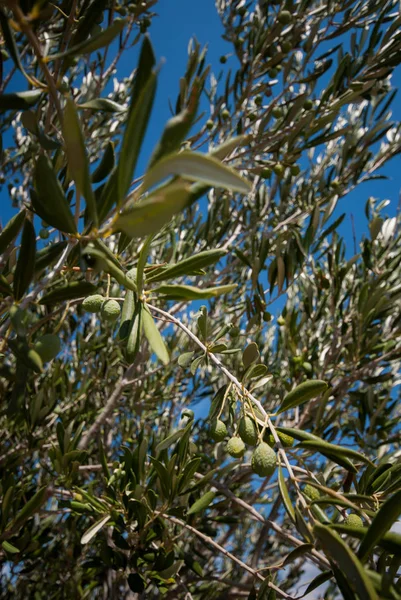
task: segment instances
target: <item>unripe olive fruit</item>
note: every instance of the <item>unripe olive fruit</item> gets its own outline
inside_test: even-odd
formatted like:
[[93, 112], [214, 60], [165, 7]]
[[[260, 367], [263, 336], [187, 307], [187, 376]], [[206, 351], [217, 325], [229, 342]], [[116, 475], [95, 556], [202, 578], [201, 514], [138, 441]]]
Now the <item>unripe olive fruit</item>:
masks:
[[281, 315], [280, 315], [277, 320], [278, 325], [282, 326], [285, 325], [285, 318]]
[[238, 431], [239, 435], [245, 444], [252, 446], [256, 445], [258, 441], [258, 434], [257, 429], [253, 420], [248, 416], [246, 416], [241, 419], [239, 424]]
[[228, 110], [226, 109], [224, 109], [221, 114], [221, 116], [224, 120], [225, 119], [229, 118], [230, 114]]
[[[291, 436], [277, 431], [277, 434], [283, 447], [286, 448], [292, 447], [294, 443], [294, 438]], [[274, 446], [275, 442], [274, 438], [272, 434], [270, 434], [268, 438], [268, 442], [270, 446]]]
[[99, 294], [89, 296], [82, 301], [82, 306], [85, 311], [92, 313], [96, 313], [100, 312], [102, 306], [105, 300], [103, 296]]
[[303, 490], [304, 494], [312, 501], [317, 500], [319, 499], [321, 495], [319, 490], [308, 483]]
[[224, 55], [223, 54], [220, 58], [220, 62], [221, 64], [225, 64], [227, 61], [227, 57]]
[[303, 108], [306, 110], [309, 110], [313, 108], [313, 101], [311, 99], [307, 99], [303, 104]]
[[261, 106], [262, 102], [262, 97], [259, 95], [255, 97], [254, 101], [257, 106]]
[[271, 68], [268, 72], [269, 77], [272, 79], [276, 78], [278, 74], [278, 70], [275, 68]]
[[285, 10], [280, 12], [279, 13], [277, 17], [278, 22], [283, 25], [287, 25], [291, 23], [292, 19], [292, 16], [290, 12]]
[[227, 428], [224, 422], [219, 419], [214, 419], [211, 424], [210, 429], [210, 436], [214, 441], [219, 442], [223, 441], [227, 435]]
[[291, 165], [290, 169], [291, 175], [295, 176], [299, 175], [299, 174], [301, 170], [299, 166], [300, 165], [293, 164], [295, 165]]
[[282, 117], [283, 116], [283, 112], [281, 108], [279, 107], [274, 107], [272, 110], [272, 116], [276, 119], [278, 119]]
[[268, 179], [270, 178], [272, 174], [272, 170], [270, 168], [266, 167], [261, 172], [261, 176], [266, 179]]
[[61, 349], [61, 344], [59, 339], [57, 335], [51, 334], [45, 334], [36, 341], [34, 345], [34, 350], [38, 353], [41, 358], [43, 362], [48, 362], [55, 358]]
[[209, 119], [206, 123], [206, 126], [208, 130], [209, 130], [213, 129], [214, 125], [214, 124], [213, 120]]
[[227, 452], [233, 457], [236, 458], [240, 458], [244, 455], [246, 448], [244, 443], [240, 437], [232, 437], [227, 443], [226, 448]]
[[274, 473], [277, 463], [277, 459], [276, 454], [272, 448], [265, 442], [261, 442], [254, 451], [252, 455], [251, 461], [251, 465], [254, 472], [258, 475], [262, 477], [266, 477], [271, 475]]
[[284, 173], [284, 169], [283, 165], [279, 164], [275, 164], [273, 168], [274, 173], [279, 177], [282, 177]]
[[120, 315], [121, 310], [119, 303], [115, 300], [107, 300], [102, 304], [101, 311], [101, 316], [105, 319], [109, 321], [115, 321]]
[[284, 54], [287, 54], [292, 48], [292, 44], [288, 41], [283, 41], [281, 44], [281, 49]]
[[344, 524], [350, 526], [357, 528], [360, 528], [364, 526], [362, 520], [360, 516], [354, 513], [350, 513], [352, 514], [347, 515], [346, 520], [345, 518]]
[[42, 228], [39, 232], [39, 237], [44, 240], [49, 238], [49, 234], [50, 235], [47, 229]]

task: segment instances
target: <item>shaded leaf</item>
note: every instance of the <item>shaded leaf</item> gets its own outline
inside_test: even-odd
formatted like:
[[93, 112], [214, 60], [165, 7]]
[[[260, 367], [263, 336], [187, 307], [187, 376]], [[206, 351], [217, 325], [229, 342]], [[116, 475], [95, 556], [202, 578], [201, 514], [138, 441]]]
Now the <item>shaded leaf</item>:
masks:
[[99, 225], [98, 224], [97, 210], [95, 198], [91, 185], [91, 179], [89, 169], [89, 163], [85, 147], [84, 137], [82, 131], [81, 126], [74, 102], [71, 98], [67, 98], [64, 109], [63, 130], [63, 134], [66, 146], [66, 151], [68, 162], [68, 168], [71, 176], [74, 180], [78, 191], [85, 198], [88, 212], [95, 226]]
[[36, 163], [34, 177], [35, 191], [32, 191], [31, 196], [32, 205], [37, 214], [50, 225], [66, 233], [77, 233], [76, 225], [70, 209], [68, 201], [64, 194], [63, 190], [52, 165], [48, 158], [44, 155], [40, 155]]
[[0, 94], [0, 113], [8, 110], [27, 110], [36, 104], [44, 93], [40, 90], [31, 90], [29, 91], [12, 93], [8, 94]]
[[293, 522], [295, 522], [295, 512], [289, 494], [288, 489], [286, 484], [281, 466], [279, 466], [279, 470], [278, 479], [280, 493], [286, 510]]
[[313, 532], [321, 544], [326, 555], [337, 564], [340, 569], [355, 589], [361, 599], [378, 600], [378, 597], [371, 582], [362, 565], [356, 556], [340, 537], [339, 535], [328, 527], [320, 524], [314, 524]]
[[67, 300], [82, 298], [92, 294], [96, 291], [97, 287], [89, 282], [83, 280], [81, 281], [73, 281], [61, 286], [55, 288], [43, 296], [40, 301], [40, 304], [53, 304]]
[[166, 347], [163, 339], [156, 325], [154, 320], [147, 307], [145, 305], [142, 316], [144, 333], [149, 342], [150, 346], [153, 351], [162, 362], [166, 365], [169, 363], [170, 359], [168, 351]]
[[278, 414], [295, 407], [305, 402], [318, 396], [327, 390], [328, 386], [326, 382], [319, 380], [308, 380], [299, 385], [286, 395], [277, 413]]
[[362, 560], [366, 560], [367, 557], [372, 549], [389, 529], [398, 518], [401, 513], [401, 490], [399, 490], [386, 500], [386, 501], [380, 508], [369, 527], [368, 531], [363, 539], [359, 549], [358, 555]]
[[107, 98], [95, 98], [88, 101], [77, 105], [77, 108], [82, 109], [99, 110], [101, 111], [114, 113], [119, 112], [126, 112], [127, 108], [118, 103]]
[[107, 145], [101, 160], [99, 164], [91, 176], [91, 181], [94, 183], [98, 183], [106, 178], [110, 174], [114, 167], [115, 163], [115, 159], [114, 146], [113, 142], [109, 142]]
[[154, 292], [165, 295], [170, 299], [179, 300], [202, 300], [217, 297], [221, 295], [229, 293], [236, 288], [236, 284], [219, 286], [210, 288], [202, 289], [193, 286], [185, 285], [163, 285], [154, 289]]
[[124, 210], [118, 217], [113, 225], [114, 231], [122, 231], [130, 237], [142, 237], [158, 232], [176, 214], [182, 211], [188, 204], [190, 198], [189, 189], [181, 184], [172, 184], [151, 194], [145, 199]]
[[43, 248], [36, 253], [35, 264], [35, 272], [38, 272], [44, 269], [54, 262], [60, 257], [67, 246], [68, 245], [67, 241], [63, 241], [55, 243], [49, 244], [47, 247]]
[[329, 443], [322, 440], [305, 440], [295, 447], [298, 448], [302, 448], [325, 452], [333, 455], [337, 455], [343, 457], [353, 458], [355, 459], [371, 465], [373, 464], [369, 459], [359, 452], [342, 446]]
[[141, 48], [138, 67], [134, 79], [130, 107], [125, 130], [121, 146], [120, 155], [117, 170], [117, 188], [118, 192], [117, 201], [118, 205], [128, 192], [134, 173], [139, 154], [148, 123], [153, 104], [156, 88], [156, 76], [153, 70], [155, 63], [155, 58], [153, 49], [149, 39], [146, 35]]
[[24, 208], [23, 210], [19, 212], [13, 217], [10, 220], [1, 231], [0, 236], [0, 255], [4, 253], [8, 248], [8, 247], [18, 234], [21, 228], [25, 218], [26, 212]]
[[30, 499], [17, 514], [15, 518], [9, 527], [15, 528], [19, 527], [39, 510], [43, 504], [46, 500], [47, 496], [47, 488], [46, 486], [39, 489]]
[[211, 265], [217, 262], [221, 258], [227, 254], [227, 251], [223, 249], [218, 249], [214, 250], [211, 250], [200, 252], [177, 263], [166, 267], [160, 272], [154, 275], [150, 275], [146, 278], [148, 282], [156, 282], [184, 275], [191, 275], [193, 272]]
[[14, 275], [14, 280], [13, 284], [14, 296], [16, 300], [20, 300], [28, 289], [34, 275], [36, 244], [36, 239], [34, 227], [32, 223], [29, 219], [25, 219], [24, 225], [21, 238], [21, 244], [17, 263]]
[[45, 60], [48, 62], [52, 61], [70, 56], [78, 56], [91, 53], [108, 45], [121, 33], [127, 22], [126, 20], [119, 19], [115, 19], [112, 25], [108, 28], [80, 43], [73, 46], [64, 52], [48, 55]]

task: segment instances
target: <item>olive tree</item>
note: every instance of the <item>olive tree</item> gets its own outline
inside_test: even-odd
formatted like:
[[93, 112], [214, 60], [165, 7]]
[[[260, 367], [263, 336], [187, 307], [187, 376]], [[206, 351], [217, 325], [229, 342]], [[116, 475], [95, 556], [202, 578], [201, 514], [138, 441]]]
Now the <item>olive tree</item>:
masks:
[[[393, 74], [401, 59], [400, 4], [394, 0], [258, 0], [216, 0], [216, 7], [231, 51], [212, 72], [206, 50], [194, 39], [189, 42], [187, 66], [177, 86], [177, 100], [150, 156], [143, 156], [143, 139], [149, 126], [160, 66], [152, 45], [152, 20], [157, 12], [156, 0], [124, 4], [114, 0], [64, 0], [60, 3], [2, 0], [0, 6], [1, 56], [2, 195], [14, 210], [0, 232], [0, 393], [1, 598], [105, 598], [260, 599], [313, 597], [357, 599], [401, 598], [401, 537], [396, 526], [401, 509], [399, 374], [401, 358], [401, 217], [386, 214], [387, 199], [371, 197], [367, 182], [384, 177], [382, 167], [401, 151], [401, 127], [392, 120]], [[365, 207], [369, 234], [350, 243], [340, 232], [356, 187]], [[137, 44], [138, 62], [129, 78], [120, 77], [120, 59]]]

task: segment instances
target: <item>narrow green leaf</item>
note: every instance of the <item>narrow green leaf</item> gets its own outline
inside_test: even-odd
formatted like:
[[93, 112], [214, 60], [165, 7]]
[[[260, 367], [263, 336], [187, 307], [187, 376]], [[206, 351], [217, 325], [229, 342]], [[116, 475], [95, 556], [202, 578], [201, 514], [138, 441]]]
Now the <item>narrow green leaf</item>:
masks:
[[189, 151], [185, 151], [168, 156], [156, 163], [146, 174], [143, 184], [143, 189], [147, 190], [167, 177], [174, 176], [180, 176], [185, 179], [213, 186], [244, 193], [248, 193], [251, 189], [250, 184], [235, 171], [228, 167], [212, 156]]
[[155, 451], [157, 454], [163, 450], [168, 448], [182, 437], [188, 430], [188, 426], [183, 429], [177, 431], [171, 434], [157, 445]]
[[5, 540], [2, 542], [2, 546], [5, 551], [12, 554], [19, 553], [20, 551], [19, 549], [14, 546], [9, 542]]
[[295, 511], [291, 501], [281, 466], [279, 468], [278, 480], [280, 493], [282, 497], [285, 508], [292, 521], [295, 523]]
[[46, 486], [39, 489], [30, 499], [23, 507], [18, 513], [15, 518], [12, 522], [8, 529], [15, 528], [19, 527], [39, 510], [43, 504], [46, 500], [47, 496], [47, 488]]
[[309, 584], [302, 597], [306, 596], [311, 592], [322, 585], [329, 580], [332, 576], [332, 572], [330, 571], [324, 571], [315, 577], [310, 584]]
[[236, 288], [236, 284], [219, 286], [210, 288], [202, 289], [192, 286], [175, 284], [177, 285], [163, 285], [153, 290], [154, 292], [165, 295], [168, 299], [177, 300], [202, 300], [217, 297], [231, 292]]
[[7, 489], [3, 495], [1, 506], [1, 522], [2, 528], [6, 528], [5, 527], [7, 523], [11, 508], [12, 508], [15, 486], [11, 485]]
[[179, 495], [187, 486], [188, 486], [197, 470], [202, 459], [199, 456], [190, 460], [185, 466], [184, 470], [180, 476], [177, 491]]
[[200, 252], [177, 263], [166, 267], [161, 271], [153, 276], [149, 275], [146, 280], [149, 282], [156, 282], [180, 276], [189, 275], [193, 274], [193, 272], [211, 265], [217, 262], [221, 258], [227, 254], [227, 251], [223, 249], [217, 249], [215, 250], [211, 250]]
[[74, 102], [71, 98], [67, 98], [64, 109], [63, 130], [63, 134], [66, 146], [66, 153], [68, 161], [68, 167], [71, 177], [74, 179], [77, 189], [85, 199], [89, 215], [96, 228], [98, 225], [97, 208], [94, 194], [92, 189], [89, 168], [89, 163], [85, 147], [84, 137], [82, 131], [81, 126]]
[[151, 456], [150, 460], [157, 474], [161, 487], [164, 497], [168, 499], [169, 495], [171, 486], [171, 478], [165, 466], [158, 460]]
[[84, 281], [74, 281], [64, 285], [55, 288], [43, 296], [40, 301], [41, 305], [49, 304], [53, 304], [67, 300], [82, 298], [92, 294], [96, 291], [97, 287], [91, 283], [83, 280]]
[[279, 431], [285, 434], [289, 435], [295, 439], [300, 441], [307, 440], [313, 440], [324, 441], [317, 436], [309, 432], [303, 430], [299, 430], [295, 428], [284, 427], [276, 427], [277, 431]]
[[379, 600], [374, 588], [362, 565], [356, 556], [335, 531], [324, 525], [314, 524], [313, 532], [321, 544], [326, 555], [337, 564], [339, 568], [349, 581], [361, 599], [372, 600]]
[[63, 190], [52, 165], [48, 158], [44, 155], [40, 155], [37, 161], [34, 174], [35, 191], [31, 195], [31, 199], [33, 207], [36, 213], [50, 225], [65, 233], [76, 233], [76, 226], [68, 201], [65, 196]]
[[5, 226], [1, 231], [0, 236], [0, 255], [4, 253], [8, 248], [8, 247], [18, 234], [21, 228], [25, 218], [26, 212], [25, 208], [14, 216]]
[[8, 94], [0, 94], [0, 112], [4, 112], [10, 110], [28, 110], [37, 103], [43, 94], [42, 90], [31, 90], [29, 91], [12, 93]]
[[313, 544], [307, 543], [306, 543], [297, 547], [292, 551], [288, 554], [284, 561], [283, 566], [285, 566], [289, 564], [298, 558], [310, 553], [314, 548]]
[[277, 413], [278, 414], [295, 407], [305, 402], [318, 396], [322, 393], [325, 392], [328, 387], [326, 382], [319, 380], [308, 380], [299, 385], [286, 395]]
[[70, 48], [64, 52], [52, 54], [46, 57], [46, 62], [52, 61], [70, 56], [77, 56], [89, 54], [108, 45], [119, 35], [126, 25], [127, 21], [122, 19], [115, 19], [112, 25], [108, 28], [80, 43]]
[[9, 19], [4, 13], [2, 8], [0, 11], [0, 24], [3, 36], [4, 44], [14, 63], [15, 67], [25, 74], [21, 61], [19, 54], [18, 48], [15, 40], [14, 33], [10, 26]]
[[140, 347], [140, 341], [141, 343], [143, 325], [142, 321], [143, 305], [141, 301], [136, 301], [135, 306], [134, 313], [131, 322], [130, 329], [128, 335], [126, 351], [126, 357], [129, 364], [133, 363], [136, 357]]
[[130, 237], [143, 237], [158, 232], [165, 224], [169, 222], [174, 215], [182, 211], [188, 204], [190, 197], [189, 188], [181, 183], [175, 183], [156, 191], [145, 199], [124, 210], [118, 217], [113, 225], [114, 231], [122, 231]]
[[52, 243], [47, 246], [48, 247], [43, 248], [36, 253], [35, 264], [35, 271], [36, 273], [44, 269], [57, 260], [61, 255], [67, 246], [68, 242], [66, 241], [60, 241], [62, 242]]
[[373, 465], [373, 463], [366, 457], [362, 454], [356, 451], [342, 446], [329, 443], [324, 441], [312, 440], [305, 440], [296, 446], [296, 448], [302, 448], [319, 451], [342, 457], [355, 458], [353, 459], [359, 460], [367, 464]]
[[144, 243], [141, 250], [138, 261], [137, 268], [137, 277], [136, 279], [137, 283], [138, 295], [141, 296], [143, 290], [144, 270], [153, 238], [153, 235], [150, 235]]
[[34, 275], [36, 247], [36, 239], [34, 227], [32, 223], [29, 219], [25, 219], [24, 225], [21, 238], [21, 244], [14, 276], [13, 288], [14, 292], [14, 298], [19, 301], [28, 289]]
[[99, 164], [91, 176], [92, 183], [98, 183], [105, 179], [109, 175], [113, 169], [115, 164], [115, 159], [114, 146], [113, 142], [109, 142], [107, 145], [101, 160]]
[[143, 317], [143, 327], [145, 335], [148, 340], [150, 346], [153, 351], [162, 362], [166, 365], [169, 363], [170, 359], [168, 351], [166, 347], [163, 339], [154, 321], [154, 320], [147, 307], [145, 305], [143, 312], [142, 319]]
[[188, 516], [197, 513], [206, 509], [212, 502], [216, 496], [216, 492], [208, 491], [196, 501], [192, 504], [187, 513]]
[[200, 94], [200, 83], [199, 78], [196, 78], [191, 93], [187, 107], [178, 114], [173, 117], [167, 122], [160, 140], [157, 145], [152, 155], [149, 165], [150, 168], [163, 157], [179, 149], [182, 142], [189, 132], [195, 118]]
[[43, 364], [41, 359], [39, 355], [35, 350], [30, 348], [25, 340], [19, 339], [8, 339], [8, 345], [11, 350], [16, 357], [27, 367], [33, 370], [38, 373], [41, 373], [43, 369]]
[[193, 357], [195, 353], [194, 351], [190, 352], [187, 352], [180, 355], [178, 359], [178, 364], [182, 367], [184, 368], [188, 366], [192, 361]]
[[[330, 444], [321, 440], [307, 440], [294, 447], [297, 449], [301, 449], [310, 450], [321, 453], [322, 455], [351, 472], [356, 473], [359, 471], [352, 462], [345, 456], [341, 453], [338, 453], [334, 448], [334, 452], [333, 452]], [[309, 447], [308, 444], [314, 444]]]
[[251, 342], [245, 349], [242, 356], [242, 361], [243, 363], [245, 368], [247, 368], [260, 359], [260, 355], [258, 347], [256, 343], [255, 342]]
[[83, 535], [81, 538], [81, 544], [84, 545], [90, 542], [92, 539], [103, 527], [111, 518], [110, 515], [106, 515], [108, 516], [103, 517], [98, 521], [91, 526]]
[[401, 513], [401, 490], [399, 490], [386, 500], [386, 501], [380, 508], [372, 522], [360, 546], [358, 554], [361, 560], [366, 560], [371, 550], [391, 527], [398, 518]]
[[[378, 546], [390, 553], [401, 557], [401, 535], [392, 531], [385, 533], [374, 543]], [[361, 540], [365, 537], [370, 528], [366, 527], [354, 527], [340, 523], [330, 524], [330, 528], [331, 528], [339, 532]]]
[[77, 105], [77, 108], [82, 109], [99, 110], [105, 112], [115, 113], [121, 112], [125, 112], [127, 109], [123, 106], [109, 99], [105, 98], [95, 98], [88, 101]]
[[117, 187], [118, 191], [117, 204], [119, 204], [128, 192], [134, 173], [139, 154], [148, 123], [153, 104], [156, 88], [156, 75], [153, 71], [155, 63], [155, 58], [153, 49], [151, 44], [149, 38], [145, 36], [141, 49], [137, 71], [134, 79], [130, 106], [125, 130], [122, 142], [119, 161], [117, 169]]
[[134, 292], [131, 290], [127, 290], [125, 294], [122, 310], [120, 323], [119, 336], [120, 339], [125, 339], [128, 337], [131, 323], [135, 308], [135, 301]]

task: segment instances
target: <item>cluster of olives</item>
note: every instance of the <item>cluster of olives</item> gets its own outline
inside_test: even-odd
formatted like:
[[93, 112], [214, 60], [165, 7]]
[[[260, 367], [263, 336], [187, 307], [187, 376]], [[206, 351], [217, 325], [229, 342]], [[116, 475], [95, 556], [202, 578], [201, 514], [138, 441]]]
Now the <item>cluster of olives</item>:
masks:
[[[239, 422], [237, 435], [235, 435], [228, 440], [226, 447], [228, 454], [235, 458], [242, 458], [246, 451], [246, 446], [256, 447], [253, 451], [251, 461], [252, 470], [261, 477], [271, 476], [274, 472], [277, 465], [277, 460], [276, 453], [268, 443], [259, 439], [259, 435], [258, 430], [252, 418], [248, 416], [243, 416]], [[211, 437], [215, 442], [220, 442], [224, 440], [228, 434], [227, 428], [224, 422], [220, 419], [216, 419], [211, 423], [210, 432]]]
[[115, 300], [106, 298], [99, 294], [96, 294], [86, 297], [82, 303], [82, 306], [85, 311], [92, 313], [100, 313], [102, 318], [107, 321], [113, 322], [119, 318], [121, 311], [119, 303]]

